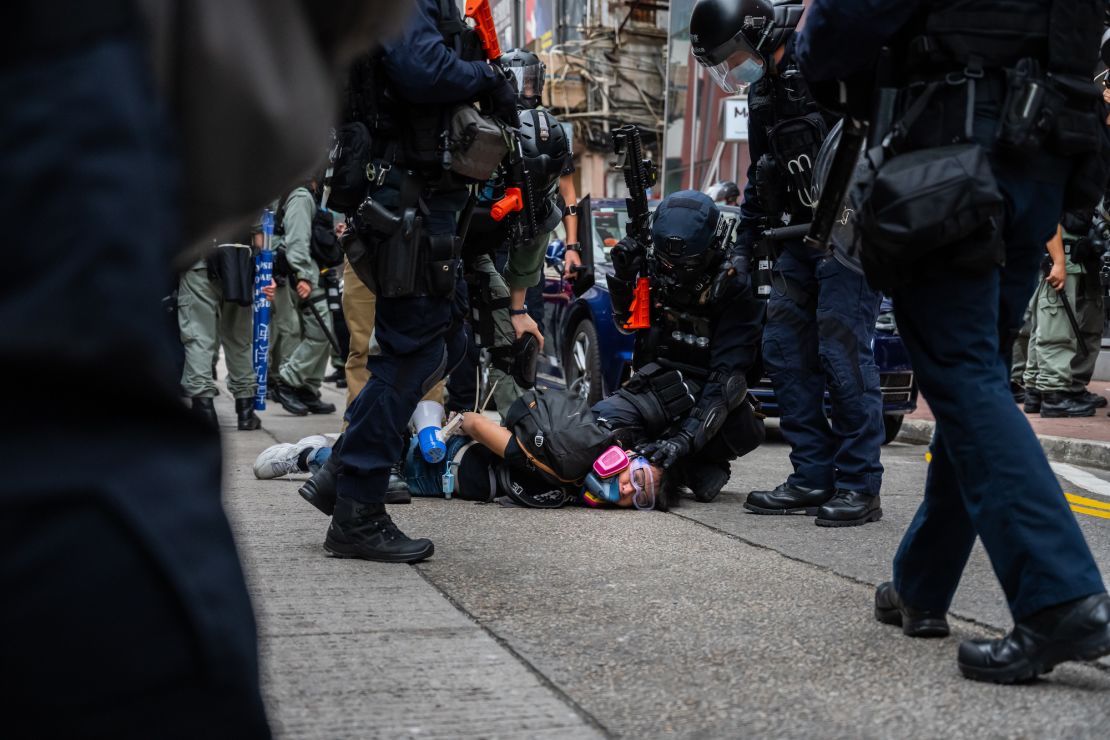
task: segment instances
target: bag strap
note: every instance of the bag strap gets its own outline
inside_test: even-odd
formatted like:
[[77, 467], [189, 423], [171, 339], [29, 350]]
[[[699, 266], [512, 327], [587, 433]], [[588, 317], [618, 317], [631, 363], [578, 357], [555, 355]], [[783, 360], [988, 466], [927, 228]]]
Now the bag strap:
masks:
[[944, 86], [956, 86], [962, 84], [967, 85], [967, 103], [965, 107], [964, 134], [969, 141], [973, 136], [975, 103], [977, 80], [983, 76], [981, 68], [976, 69], [969, 67], [962, 76], [949, 75], [942, 81], [935, 81], [928, 83], [899, 121], [895, 123], [881, 144], [884, 154], [890, 156], [895, 142], [904, 138], [912, 127], [924, 112], [935, 94]]

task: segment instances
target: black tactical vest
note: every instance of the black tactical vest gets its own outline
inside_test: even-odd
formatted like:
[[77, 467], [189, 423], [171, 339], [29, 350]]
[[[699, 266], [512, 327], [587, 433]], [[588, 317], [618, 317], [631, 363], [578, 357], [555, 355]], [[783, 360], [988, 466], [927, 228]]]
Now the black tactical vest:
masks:
[[[376, 51], [359, 58], [352, 66], [346, 89], [345, 122], [365, 122], [371, 134], [371, 153], [374, 158], [392, 157], [398, 163], [418, 169], [432, 168], [441, 164], [446, 129], [451, 106], [439, 104], [415, 104], [404, 100], [385, 72], [381, 51]], [[439, 0], [439, 19], [437, 26], [446, 44], [467, 61], [477, 61], [485, 58], [476, 32], [464, 22], [455, 3], [450, 0]], [[397, 144], [390, 153], [390, 143]]]
[[930, 3], [921, 24], [922, 32], [910, 45], [909, 68], [919, 71], [932, 69], [941, 72], [957, 68], [961, 69], [976, 61], [984, 69], [1012, 68], [1021, 58], [1037, 59], [1053, 73], [1089, 76], [1095, 72], [1103, 26], [1103, 2], [1099, 0], [937, 0]]
[[755, 165], [755, 182], [759, 197], [772, 227], [788, 223], [808, 223], [812, 217], [812, 209], [816, 201], [812, 175], [818, 152], [828, 132], [828, 124], [809, 92], [803, 78], [795, 65], [789, 63], [780, 74], [766, 75], [751, 86], [748, 99], [752, 125], [763, 127], [771, 149]]

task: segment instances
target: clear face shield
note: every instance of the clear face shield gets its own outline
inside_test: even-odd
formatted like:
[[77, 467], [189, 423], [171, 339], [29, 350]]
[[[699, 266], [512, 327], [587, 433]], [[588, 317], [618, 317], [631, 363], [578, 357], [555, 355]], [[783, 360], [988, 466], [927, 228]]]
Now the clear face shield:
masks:
[[699, 63], [707, 69], [714, 80], [723, 91], [729, 94], [738, 94], [764, 76], [766, 64], [762, 55], [754, 49], [742, 32], [728, 42], [702, 55], [695, 55]]
[[542, 64], [538, 65], [534, 64], [525, 66], [510, 66], [509, 70], [515, 77], [518, 93], [523, 98], [541, 99], [545, 72]]

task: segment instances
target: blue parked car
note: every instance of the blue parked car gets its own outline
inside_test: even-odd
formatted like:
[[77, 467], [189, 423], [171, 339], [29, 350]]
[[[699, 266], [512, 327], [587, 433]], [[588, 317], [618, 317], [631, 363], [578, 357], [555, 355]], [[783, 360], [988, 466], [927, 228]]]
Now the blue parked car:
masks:
[[[544, 318], [545, 346], [539, 369], [542, 380], [552, 387], [575, 387], [591, 404], [616, 390], [631, 374], [633, 336], [621, 333], [614, 325], [605, 277], [613, 271], [608, 251], [624, 236], [627, 217], [624, 199], [601, 199], [593, 201], [587, 196], [579, 205], [579, 234], [586, 270], [574, 283], [561, 279], [563, 250], [561, 242], [554, 242], [548, 252], [544, 291]], [[885, 300], [877, 323], [873, 345], [884, 401], [885, 442], [892, 442], [901, 427], [904, 415], [916, 409], [917, 390], [906, 349], [896, 329], [889, 300]], [[765, 377], [752, 391], [763, 404], [763, 413], [776, 417], [779, 412], [770, 380]], [[727, 219], [739, 218], [739, 208], [719, 206]]]

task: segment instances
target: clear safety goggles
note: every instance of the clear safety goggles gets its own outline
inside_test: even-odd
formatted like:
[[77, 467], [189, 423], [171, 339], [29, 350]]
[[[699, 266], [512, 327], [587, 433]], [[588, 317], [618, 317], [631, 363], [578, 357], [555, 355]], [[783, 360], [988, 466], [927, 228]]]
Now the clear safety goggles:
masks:
[[749, 86], [764, 76], [766, 63], [762, 55], [754, 48], [741, 31], [729, 41], [707, 53], [695, 55], [699, 63], [707, 69], [714, 80], [723, 91], [729, 94], [737, 94], [742, 92]]
[[654, 473], [650, 463], [644, 458], [638, 457], [632, 459], [630, 463], [630, 480], [634, 490], [633, 505], [639, 510], [649, 510], [654, 508], [656, 495]]

